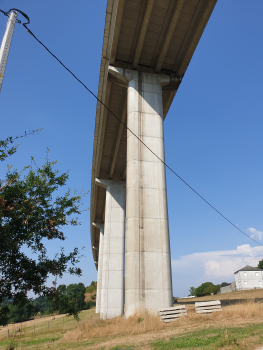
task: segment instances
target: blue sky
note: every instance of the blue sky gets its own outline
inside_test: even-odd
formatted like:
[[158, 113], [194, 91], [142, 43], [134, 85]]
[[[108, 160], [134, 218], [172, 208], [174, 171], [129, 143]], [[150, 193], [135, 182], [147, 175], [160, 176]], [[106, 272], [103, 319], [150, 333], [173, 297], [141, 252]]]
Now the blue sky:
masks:
[[[262, 25], [263, 4], [262, 0], [220, 0], [216, 6], [197, 48], [164, 123], [166, 161], [179, 175], [237, 226], [263, 243], [262, 237], [263, 225], [262, 209], [263, 205], [263, 164], [262, 160], [263, 146], [262, 136], [263, 124], [263, 70]], [[40, 134], [21, 139], [18, 152], [6, 162], [19, 169], [30, 162], [30, 157], [34, 156], [38, 164], [43, 164], [47, 147], [51, 149], [50, 158], [58, 161], [58, 170], [70, 171], [69, 188], [90, 191], [94, 126], [95, 122], [96, 100], [59, 65], [20, 25], [16, 25], [0, 98], [1, 110], [1, 137], [21, 135], [25, 130], [44, 128]], [[234, 272], [246, 264], [256, 265], [263, 256], [263, 250], [236, 230], [213, 211], [171, 173], [167, 170], [167, 181], [174, 296], [182, 296], [187, 294], [190, 286], [197, 286], [206, 281], [217, 283], [234, 281]], [[39, 0], [1, 0], [0, 8], [4, 10], [15, 7], [25, 12], [31, 19], [29, 27], [93, 92], [97, 94], [106, 6], [106, 0], [73, 2], [68, 0], [63, 1]], [[70, 283], [83, 282], [86, 286], [97, 277], [91, 253], [89, 215], [88, 210], [80, 217], [82, 226], [66, 228], [65, 250], [70, 251], [74, 246], [85, 247], [85, 258], [81, 259], [80, 266], [83, 270], [83, 276], [79, 278], [66, 275], [59, 283]], [[0, 38], [4, 35], [7, 17], [0, 15]], [[54, 245], [48, 242], [50, 255], [54, 254], [61, 244]], [[84, 207], [89, 207], [89, 195], [84, 198]], [[6, 164], [1, 164], [0, 176], [4, 175]]]

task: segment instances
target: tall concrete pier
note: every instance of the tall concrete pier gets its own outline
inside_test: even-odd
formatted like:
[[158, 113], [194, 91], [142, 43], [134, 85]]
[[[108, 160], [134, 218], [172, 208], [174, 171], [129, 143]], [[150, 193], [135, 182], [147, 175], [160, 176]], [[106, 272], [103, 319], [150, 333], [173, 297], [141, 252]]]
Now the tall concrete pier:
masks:
[[[164, 163], [164, 145], [163, 122], [217, 0], [108, 0], [106, 14], [98, 94], [98, 98], [105, 103], [121, 122], [116, 118], [98, 102], [96, 116], [92, 171], [91, 204], [91, 221], [97, 224], [91, 226], [91, 244], [99, 249], [93, 249], [93, 256], [98, 270], [97, 311], [103, 319], [121, 315], [124, 311], [127, 318], [139, 310], [146, 310], [156, 313], [161, 308], [172, 306], [172, 283], [165, 170]], [[99, 225], [105, 225], [103, 236]], [[123, 268], [125, 257], [125, 287]], [[126, 247], [124, 253], [124, 240], [126, 236]], [[124, 227], [126, 215], [126, 234]]]
[[104, 224], [93, 223], [93, 224], [95, 227], [100, 229], [99, 246], [99, 248], [97, 248], [93, 246], [93, 249], [100, 251], [100, 254], [98, 258], [98, 265], [97, 284], [96, 303], [96, 313], [100, 313], [101, 307], [101, 296], [102, 278], [102, 274], [103, 258], [104, 238]]
[[[115, 82], [121, 84], [127, 84], [127, 168], [126, 191], [127, 196], [126, 213], [126, 239], [125, 300], [126, 306], [124, 314], [128, 317], [138, 310], [146, 309], [155, 313], [162, 307], [172, 306], [172, 286], [169, 237], [166, 184], [164, 157], [163, 110], [162, 95], [162, 86], [168, 85], [171, 80], [170, 76], [157, 74], [139, 72], [120, 68], [109, 67], [109, 76], [115, 77]], [[159, 158], [159, 159], [144, 145], [145, 143]]]
[[102, 320], [115, 317], [122, 315], [124, 312], [124, 240], [125, 218], [125, 204], [126, 198], [125, 187], [125, 182], [106, 180], [102, 180], [96, 179], [96, 184], [105, 188], [106, 188], [106, 201], [105, 216], [103, 244], [102, 250], [103, 254], [101, 272], [101, 281], [100, 287], [97, 282], [97, 293], [100, 297], [100, 310], [95, 310], [100, 312]]

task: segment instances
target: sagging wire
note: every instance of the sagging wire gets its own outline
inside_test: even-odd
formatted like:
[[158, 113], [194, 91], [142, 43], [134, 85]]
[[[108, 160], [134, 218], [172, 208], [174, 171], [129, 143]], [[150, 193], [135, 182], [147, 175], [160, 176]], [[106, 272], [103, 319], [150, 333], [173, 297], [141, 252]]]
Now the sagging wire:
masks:
[[29, 17], [25, 13], [20, 10], [12, 8], [7, 13], [0, 9], [0, 10], [4, 15], [9, 16], [11, 11], [16, 11], [23, 15], [27, 20], [29, 22], [23, 23], [19, 20], [17, 20], [17, 23], [21, 23], [26, 29], [37, 41], [39, 43], [63, 66], [80, 84], [82, 84], [85, 89], [96, 98], [98, 102], [99, 102], [128, 130], [137, 138], [139, 142], [140, 142], [158, 159], [175, 175], [189, 188], [200, 198], [215, 211], [224, 219], [236, 229], [246, 236], [248, 238], [253, 241], [258, 245], [263, 246], [263, 245], [251, 237], [238, 227], [220, 212], [211, 204], [194, 189], [184, 180], [153, 151], [129, 128], [127, 126], [124, 122], [120, 119], [94, 94], [80, 79], [76, 77], [72, 71], [68, 68], [48, 49], [33, 33], [27, 26], [30, 22]]

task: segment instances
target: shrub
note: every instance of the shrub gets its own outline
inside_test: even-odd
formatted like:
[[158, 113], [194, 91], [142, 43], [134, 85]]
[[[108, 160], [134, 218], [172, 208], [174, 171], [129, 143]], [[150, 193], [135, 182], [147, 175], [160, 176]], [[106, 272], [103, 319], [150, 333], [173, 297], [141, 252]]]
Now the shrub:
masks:
[[91, 286], [86, 287], [86, 288], [85, 292], [87, 293], [91, 293], [97, 290], [97, 282], [93, 281], [92, 281], [90, 285]]
[[215, 285], [211, 282], [205, 282], [195, 289], [195, 295], [198, 297], [202, 296], [209, 295], [212, 293], [216, 294], [220, 289], [220, 285]]
[[96, 302], [95, 302], [91, 300], [90, 300], [84, 304], [87, 304], [85, 305], [85, 309], [91, 309], [91, 308], [96, 306]]

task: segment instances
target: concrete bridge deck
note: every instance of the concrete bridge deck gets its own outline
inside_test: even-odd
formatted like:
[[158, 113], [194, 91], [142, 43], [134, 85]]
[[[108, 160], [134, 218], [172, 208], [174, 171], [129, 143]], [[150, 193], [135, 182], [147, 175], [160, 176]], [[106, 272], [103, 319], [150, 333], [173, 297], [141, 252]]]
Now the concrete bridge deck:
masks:
[[[133, 69], [143, 72], [155, 72], [167, 74], [171, 76], [183, 76], [199, 41], [216, 3], [216, 0], [113, 0], [108, 0], [106, 14], [99, 83], [98, 96], [125, 124], [127, 115], [127, 107], [126, 88], [119, 85], [110, 80], [108, 73], [109, 64], [117, 67]], [[104, 222], [106, 192], [104, 188], [95, 186], [95, 178], [121, 180], [126, 178], [126, 159], [127, 131], [98, 101], [97, 106], [92, 169], [91, 198], [90, 214], [91, 222]], [[167, 87], [163, 92], [163, 114], [165, 119], [180, 82], [174, 84]], [[91, 245], [97, 247], [99, 243], [99, 229], [91, 225]], [[93, 249], [94, 262], [98, 260], [98, 251]]]

